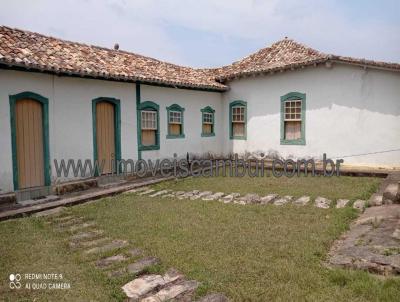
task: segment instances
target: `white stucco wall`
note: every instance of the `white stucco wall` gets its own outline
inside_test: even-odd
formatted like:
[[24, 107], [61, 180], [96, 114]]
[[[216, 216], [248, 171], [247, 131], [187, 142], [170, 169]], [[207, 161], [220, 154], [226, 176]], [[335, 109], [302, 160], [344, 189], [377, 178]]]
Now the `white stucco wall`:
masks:
[[[400, 73], [335, 64], [331, 69], [322, 66], [264, 76], [235, 80], [229, 83], [230, 90], [224, 94], [219, 93], [141, 85], [141, 101], [152, 101], [160, 105], [160, 150], [142, 151], [142, 159], [152, 159], [172, 157], [174, 153], [181, 157], [188, 152], [200, 155], [208, 152], [219, 153], [276, 150], [284, 157], [321, 157], [324, 152], [330, 157], [344, 157], [346, 163], [359, 164], [400, 166], [400, 151], [350, 157], [344, 156], [400, 149]], [[49, 99], [49, 122], [50, 160], [52, 167], [52, 182], [56, 181], [53, 159], [93, 159], [92, 99], [99, 97], [112, 97], [120, 100], [121, 112], [121, 154], [124, 159], [137, 159], [136, 97], [135, 84], [67, 77], [61, 77], [38, 73], [4, 70], [0, 69], [0, 192], [13, 190], [13, 182], [9, 95], [31, 90]], [[307, 105], [306, 118], [306, 142], [305, 146], [289, 145], [280, 145], [280, 96], [293, 91], [305, 93]], [[243, 100], [247, 102], [247, 140], [229, 140], [229, 103], [234, 100]], [[167, 140], [167, 106], [177, 103], [184, 108], [184, 126], [185, 138]], [[201, 137], [201, 109], [210, 105], [215, 111], [215, 137]]]
[[[160, 125], [160, 150], [156, 150], [142, 151], [142, 159], [171, 158], [176, 153], [178, 157], [186, 156], [187, 152], [201, 155], [207, 152], [222, 153], [222, 147], [221, 140], [223, 139], [222, 130], [222, 97], [220, 93], [181, 89], [158, 87], [145, 85], [141, 85], [141, 102], [150, 101], [157, 103], [160, 107], [159, 111]], [[177, 104], [184, 108], [184, 138], [166, 139], [168, 131], [167, 112], [167, 107], [173, 104]], [[215, 123], [215, 137], [201, 137], [202, 126], [201, 111], [206, 105], [212, 107], [215, 111]]]
[[[224, 152], [232, 151], [236, 153], [276, 150], [284, 157], [292, 156], [297, 157], [321, 157], [325, 151], [329, 158], [391, 150], [400, 148], [400, 73], [379, 70], [345, 65], [334, 64], [330, 69], [324, 66], [316, 67], [309, 67], [302, 70], [289, 71], [272, 75], [239, 79], [228, 83], [230, 90], [223, 95], [224, 117]], [[290, 92], [300, 92], [306, 94], [306, 145], [302, 146], [294, 145], [280, 145], [280, 97]], [[247, 101], [247, 140], [229, 140], [229, 103], [234, 100], [242, 100]], [[345, 163], [358, 164], [400, 166], [400, 151], [361, 156], [345, 157]]]
[[[138, 156], [137, 141], [136, 100], [136, 88], [135, 84], [67, 77], [61, 77], [37, 73], [4, 70], [0, 69], [0, 192], [5, 192], [13, 190], [13, 179], [9, 95], [17, 94], [26, 91], [34, 92], [49, 99], [49, 142], [52, 182], [63, 181], [65, 177], [57, 178], [54, 165], [54, 159], [93, 160], [92, 100], [99, 97], [109, 97], [119, 99], [121, 112], [121, 158], [137, 160]], [[179, 156], [185, 156], [187, 152], [201, 154], [209, 151], [220, 154], [221, 150], [222, 119], [221, 94], [219, 93], [156, 87], [141, 85], [142, 102], [151, 100], [160, 106], [160, 150], [154, 151], [142, 151], [142, 159], [152, 159], [172, 157], [175, 152]], [[167, 129], [166, 107], [175, 103], [185, 108], [184, 117], [184, 123], [185, 139], [166, 139]], [[201, 137], [201, 109], [210, 105], [215, 111], [215, 137]], [[68, 178], [72, 179], [72, 170]]]
[[[36, 73], [0, 70], [0, 189], [4, 192], [13, 190], [12, 154], [10, 120], [9, 95], [27, 91], [35, 92], [49, 99], [49, 138], [50, 162], [52, 169], [52, 182], [56, 182], [56, 175], [53, 160], [70, 159], [78, 160], [93, 159], [92, 99], [99, 97], [112, 97], [120, 100], [121, 112], [121, 158], [137, 158], [136, 129], [136, 99], [135, 84], [66, 77], [60, 77]], [[63, 177], [57, 180], [63, 180]]]

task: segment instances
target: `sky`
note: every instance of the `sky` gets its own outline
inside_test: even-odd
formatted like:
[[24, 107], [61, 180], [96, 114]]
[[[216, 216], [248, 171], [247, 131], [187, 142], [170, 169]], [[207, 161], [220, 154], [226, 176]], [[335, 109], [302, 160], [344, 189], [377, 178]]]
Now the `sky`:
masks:
[[400, 62], [400, 0], [232, 0], [62, 0], [0, 0], [0, 24], [41, 33], [68, 40], [111, 48], [118, 42], [121, 49], [181, 65], [196, 67], [215, 67], [229, 64], [273, 43], [287, 37], [326, 53], [392, 62]]

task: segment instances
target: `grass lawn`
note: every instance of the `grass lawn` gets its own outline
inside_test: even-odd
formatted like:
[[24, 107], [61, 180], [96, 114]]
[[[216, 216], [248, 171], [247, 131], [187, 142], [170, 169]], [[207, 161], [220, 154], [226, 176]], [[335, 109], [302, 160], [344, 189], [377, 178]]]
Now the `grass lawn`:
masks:
[[[195, 279], [203, 283], [196, 294], [200, 295], [214, 291], [223, 292], [234, 301], [397, 301], [400, 294], [400, 280], [395, 278], [382, 280], [363, 272], [327, 269], [322, 265], [331, 244], [347, 227], [356, 214], [352, 208], [322, 210], [309, 205], [304, 207], [289, 205], [280, 207], [272, 206], [224, 204], [215, 201], [183, 200], [155, 198], [126, 194], [70, 208], [71, 213], [96, 221], [100, 228], [105, 230], [110, 237], [129, 240], [133, 246], [144, 249], [147, 254], [159, 257], [163, 264], [155, 270], [163, 271], [172, 266], [181, 271], [189, 278]], [[3, 281], [0, 285], [0, 298], [12, 301], [21, 299], [41, 301], [54, 300], [81, 301], [120, 301], [124, 299], [118, 287], [133, 277], [126, 276], [111, 280], [94, 268], [90, 261], [84, 261], [79, 254], [68, 249], [64, 235], [55, 232], [40, 218], [26, 218], [0, 223], [0, 235], [2, 239], [0, 249], [0, 274]], [[166, 187], [178, 190], [196, 189], [229, 192], [247, 192], [289, 194], [296, 196], [307, 194], [313, 196], [320, 195], [334, 199], [344, 197], [352, 199], [368, 196], [380, 181], [373, 178], [301, 178], [287, 179], [229, 179], [187, 179], [182, 181], [159, 184], [157, 188]], [[62, 273], [71, 284], [71, 290], [38, 291], [8, 290], [8, 274], [17, 272], [22, 273], [55, 272]]]

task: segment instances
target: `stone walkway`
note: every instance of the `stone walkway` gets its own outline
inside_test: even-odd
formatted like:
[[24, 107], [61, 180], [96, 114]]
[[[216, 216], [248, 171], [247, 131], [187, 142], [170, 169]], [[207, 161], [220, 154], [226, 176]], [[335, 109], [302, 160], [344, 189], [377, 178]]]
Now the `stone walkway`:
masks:
[[123, 194], [136, 194], [140, 196], [148, 196], [152, 198], [156, 197], [167, 198], [188, 199], [193, 200], [214, 201], [218, 201], [226, 204], [230, 203], [242, 205], [255, 204], [280, 206], [291, 203], [296, 205], [303, 206], [312, 202], [315, 207], [326, 209], [331, 208], [329, 207], [343, 208], [350, 205], [354, 208], [362, 212], [366, 209], [367, 203], [365, 200], [357, 200], [352, 203], [347, 199], [339, 199], [334, 202], [332, 200], [319, 196], [313, 201], [312, 201], [310, 196], [303, 196], [296, 199], [288, 195], [284, 196], [280, 196], [277, 194], [270, 194], [263, 196], [253, 193], [249, 193], [242, 196], [238, 193], [232, 193], [216, 192], [195, 190], [189, 191], [156, 190], [148, 187], [142, 187], [124, 192]]
[[[46, 222], [52, 226], [55, 232], [67, 233], [69, 240], [69, 247], [81, 255], [85, 260], [90, 262], [102, 273], [106, 274], [110, 278], [114, 278], [122, 276], [132, 276], [135, 278], [121, 287], [127, 297], [127, 301], [160, 302], [167, 301], [186, 302], [193, 301], [192, 299], [195, 291], [199, 285], [199, 282], [192, 280], [187, 280], [183, 274], [172, 268], [162, 275], [158, 274], [146, 274], [154, 266], [160, 264], [160, 260], [156, 257], [146, 256], [142, 250], [132, 247], [129, 242], [125, 240], [112, 238], [106, 235], [105, 231], [98, 228], [95, 221], [89, 221], [82, 217], [78, 217], [70, 213], [67, 209], [61, 207], [36, 214], [36, 216], [40, 216], [45, 218]], [[223, 294], [217, 293], [212, 293], [196, 301], [201, 302], [225, 302], [229, 300]], [[144, 188], [139, 190], [144, 193]]]
[[334, 245], [330, 252], [328, 261], [329, 265], [345, 268], [360, 269], [383, 275], [400, 275], [400, 205], [395, 204], [391, 205], [386, 205], [379, 207], [370, 207], [351, 225], [350, 230], [339, 239]]

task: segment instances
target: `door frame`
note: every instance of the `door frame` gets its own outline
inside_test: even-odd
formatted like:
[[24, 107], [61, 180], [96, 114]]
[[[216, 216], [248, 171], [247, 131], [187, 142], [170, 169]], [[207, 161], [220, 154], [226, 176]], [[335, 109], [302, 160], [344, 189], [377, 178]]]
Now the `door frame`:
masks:
[[[97, 146], [96, 111], [96, 107], [97, 103], [103, 102], [107, 102], [113, 105], [114, 109], [114, 121], [115, 143], [114, 141], [115, 147], [115, 160], [120, 162], [121, 158], [121, 123], [120, 104], [120, 100], [115, 98], [107, 97], [99, 97], [92, 100], [92, 113], [93, 121], [92, 119], [93, 137], [93, 160], [94, 158], [93, 167], [98, 158]], [[94, 176], [99, 176], [96, 168]]]
[[42, 117], [43, 139], [43, 146], [44, 168], [44, 174], [45, 186], [50, 186], [51, 182], [50, 176], [51, 168], [50, 163], [49, 140], [48, 98], [42, 96], [36, 93], [27, 91], [13, 95], [9, 95], [10, 111], [11, 138], [12, 152], [13, 180], [14, 191], [17, 191], [19, 188], [19, 178], [17, 153], [16, 132], [16, 104], [18, 100], [25, 99], [31, 99], [38, 102], [42, 105]]

